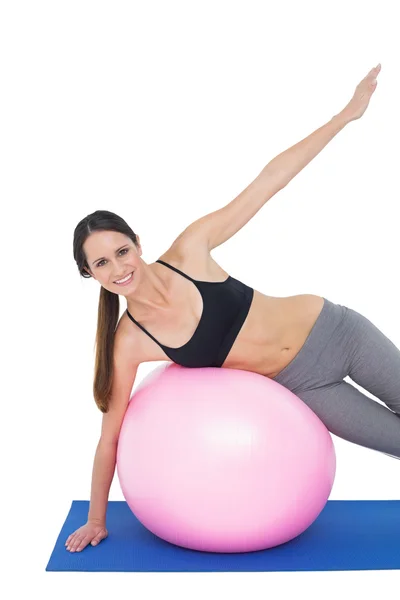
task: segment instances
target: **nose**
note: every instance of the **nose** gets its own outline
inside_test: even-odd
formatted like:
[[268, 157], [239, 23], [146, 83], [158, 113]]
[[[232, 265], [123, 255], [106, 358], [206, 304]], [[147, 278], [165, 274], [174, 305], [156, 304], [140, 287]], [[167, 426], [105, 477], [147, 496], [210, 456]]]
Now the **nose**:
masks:
[[121, 274], [117, 276], [112, 280], [114, 281], [119, 281], [119, 280], [124, 278], [127, 274], [127, 273], [125, 274]]
[[112, 281], [118, 281], [121, 279], [122, 279], [132, 272], [134, 270], [130, 267], [126, 267], [123, 272], [113, 278]]

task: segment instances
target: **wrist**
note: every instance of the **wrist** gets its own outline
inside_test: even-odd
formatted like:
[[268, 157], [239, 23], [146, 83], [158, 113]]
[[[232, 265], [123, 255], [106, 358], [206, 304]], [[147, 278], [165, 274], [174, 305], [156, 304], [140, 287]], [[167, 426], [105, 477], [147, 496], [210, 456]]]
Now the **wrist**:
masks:
[[87, 521], [88, 523], [104, 526], [106, 525], [106, 520], [102, 518], [100, 518], [92, 517], [88, 516]]
[[334, 116], [332, 120], [336, 122], [340, 127], [344, 127], [348, 124], [354, 120], [346, 109], [343, 109], [341, 112]]

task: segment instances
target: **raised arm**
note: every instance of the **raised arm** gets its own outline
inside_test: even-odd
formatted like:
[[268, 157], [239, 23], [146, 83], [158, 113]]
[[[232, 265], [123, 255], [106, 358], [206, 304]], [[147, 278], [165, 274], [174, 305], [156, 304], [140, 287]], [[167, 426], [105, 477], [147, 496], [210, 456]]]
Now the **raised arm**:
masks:
[[358, 119], [363, 115], [376, 88], [377, 78], [382, 67], [379, 65], [368, 73], [366, 77], [359, 83], [352, 98], [345, 108], [323, 125], [299, 142], [278, 155], [267, 164], [253, 182], [248, 185], [239, 195], [226, 205], [221, 208], [198, 219], [191, 224], [180, 234], [175, 243], [183, 247], [187, 245], [195, 245], [200, 249], [203, 245], [209, 251], [225, 242], [235, 234], [279, 191], [288, 185], [291, 180], [320, 153], [331, 140], [349, 123]]

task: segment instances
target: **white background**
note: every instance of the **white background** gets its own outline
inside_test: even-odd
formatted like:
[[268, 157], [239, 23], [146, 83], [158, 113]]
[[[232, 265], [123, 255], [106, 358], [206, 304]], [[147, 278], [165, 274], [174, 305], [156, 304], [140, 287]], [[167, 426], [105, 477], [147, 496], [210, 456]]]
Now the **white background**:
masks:
[[[153, 263], [190, 222], [228, 203], [244, 189], [275, 156], [313, 132], [340, 111], [351, 98], [358, 83], [379, 61], [382, 65], [378, 87], [364, 116], [346, 127], [286, 188], [273, 197], [237, 235], [213, 251], [213, 257], [230, 275], [271, 296], [315, 293], [363, 313], [400, 348], [399, 291], [398, 151], [399, 129], [399, 40], [396, 2], [203, 1], [7, 1], [0, 6], [1, 231], [2, 327], [3, 352], [1, 444], [2, 470], [2, 521], [3, 585], [11, 584], [7, 599], [38, 592], [42, 598], [129, 597], [152, 598], [170, 592], [177, 598], [227, 595], [231, 598], [304, 595], [310, 598], [335, 598], [356, 584], [358, 595], [369, 599], [399, 583], [399, 571], [370, 572], [189, 574], [45, 573], [45, 566], [73, 499], [89, 499], [92, 464], [102, 417], [91, 396], [99, 283], [81, 279], [72, 255], [73, 230], [80, 219], [97, 209], [110, 210], [122, 216], [141, 237], [144, 261]], [[400, 495], [400, 461], [333, 437], [338, 463], [331, 499], [398, 499]], [[158, 363], [141, 364], [135, 385]], [[115, 476], [109, 499], [124, 499]], [[127, 302], [121, 297], [121, 315]]]

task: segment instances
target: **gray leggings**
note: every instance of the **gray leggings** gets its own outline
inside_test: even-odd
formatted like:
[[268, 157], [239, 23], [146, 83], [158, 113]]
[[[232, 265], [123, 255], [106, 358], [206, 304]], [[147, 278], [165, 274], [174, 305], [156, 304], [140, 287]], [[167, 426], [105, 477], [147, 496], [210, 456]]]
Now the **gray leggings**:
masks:
[[[287, 388], [300, 398], [320, 419], [330, 432], [341, 438], [364, 447], [385, 453], [395, 458], [400, 458], [400, 350], [372, 323], [365, 317], [352, 309], [332, 302], [324, 298], [324, 305], [318, 318], [300, 351], [292, 360], [273, 380]], [[347, 376], [385, 404], [385, 406], [365, 395], [354, 386], [343, 380]]]

